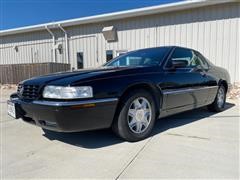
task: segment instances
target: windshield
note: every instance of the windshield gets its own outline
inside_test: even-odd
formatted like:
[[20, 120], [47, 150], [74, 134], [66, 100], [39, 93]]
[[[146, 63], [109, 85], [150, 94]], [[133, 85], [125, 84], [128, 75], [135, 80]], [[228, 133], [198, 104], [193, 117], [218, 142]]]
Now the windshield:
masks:
[[121, 56], [117, 57], [104, 65], [105, 66], [115, 67], [122, 66], [150, 66], [159, 65], [163, 60], [165, 55], [166, 55], [170, 48], [168, 47], [161, 47], [159, 48], [152, 48], [139, 50], [127, 53]]

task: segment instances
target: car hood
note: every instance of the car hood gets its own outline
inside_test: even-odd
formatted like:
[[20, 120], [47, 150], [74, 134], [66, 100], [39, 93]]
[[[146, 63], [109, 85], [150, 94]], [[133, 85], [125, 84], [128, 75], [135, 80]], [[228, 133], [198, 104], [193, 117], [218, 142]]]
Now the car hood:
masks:
[[143, 69], [143, 67], [99, 67], [101, 68], [93, 69], [87, 69], [74, 71], [60, 72], [31, 78], [20, 83], [23, 83], [21, 84], [37, 85], [54, 84], [65, 85], [69, 85], [73, 83], [77, 80], [78, 81], [86, 81], [93, 80], [98, 78], [107, 77], [112, 77], [110, 76], [118, 73], [118, 74], [122, 72], [125, 74], [125, 73], [129, 74], [139, 72], [143, 72], [139, 69]]

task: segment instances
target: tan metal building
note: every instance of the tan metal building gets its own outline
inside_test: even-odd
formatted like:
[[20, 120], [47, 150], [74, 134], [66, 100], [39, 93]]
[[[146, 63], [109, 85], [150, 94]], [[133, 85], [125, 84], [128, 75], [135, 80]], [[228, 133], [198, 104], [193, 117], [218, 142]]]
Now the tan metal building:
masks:
[[229, 70], [232, 82], [240, 82], [239, 46], [240, 6], [240, 2], [236, 0], [195, 0], [193, 1], [186, 1], [156, 6], [107, 14], [56, 22], [0, 31], [0, 64], [40, 63], [45, 62], [49, 62], [70, 63], [73, 68], [88, 68], [100, 66], [109, 59], [125, 52], [141, 48], [169, 45], [178, 45], [193, 48], [200, 51], [210, 60], [217, 65], [224, 67]]

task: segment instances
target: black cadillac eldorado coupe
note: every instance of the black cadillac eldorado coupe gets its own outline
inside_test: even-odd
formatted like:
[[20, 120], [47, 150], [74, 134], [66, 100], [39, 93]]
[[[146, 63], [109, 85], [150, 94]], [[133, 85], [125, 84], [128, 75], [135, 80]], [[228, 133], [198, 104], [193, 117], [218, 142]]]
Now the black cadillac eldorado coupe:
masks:
[[57, 73], [33, 78], [20, 82], [18, 88], [17, 93], [12, 94], [8, 103], [8, 114], [16, 118], [20, 118], [27, 122], [41, 127], [48, 130], [63, 132], [72, 132], [106, 128], [112, 128], [117, 135], [128, 141], [137, 141], [145, 138], [150, 135], [156, 119], [189, 110], [204, 106], [208, 106], [209, 110], [217, 112], [224, 110], [227, 90], [230, 84], [230, 78], [228, 72], [224, 69], [214, 65], [196, 50], [174, 46], [162, 47], [143, 49], [130, 52], [116, 58], [108, 62], [100, 68], [96, 69]]

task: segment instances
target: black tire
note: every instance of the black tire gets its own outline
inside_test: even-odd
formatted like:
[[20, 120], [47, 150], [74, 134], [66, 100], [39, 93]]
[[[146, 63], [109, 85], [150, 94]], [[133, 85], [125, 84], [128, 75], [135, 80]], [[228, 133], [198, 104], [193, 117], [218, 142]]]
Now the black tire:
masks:
[[[138, 89], [140, 90], [134, 90], [125, 96], [118, 108], [117, 114], [116, 115], [112, 126], [113, 130], [117, 135], [125, 140], [132, 142], [137, 141], [144, 139], [149, 136], [153, 128], [155, 122], [156, 116], [156, 105], [153, 97], [150, 93], [145, 90], [144, 90]], [[131, 130], [129, 124], [129, 117], [128, 113], [130, 106], [132, 106], [134, 100], [139, 99], [137, 98], [142, 98], [148, 101], [149, 104], [148, 107], [151, 113], [148, 118], [149, 119], [148, 124], [149, 125], [145, 126], [145, 127], [141, 125], [141, 129], [145, 129], [144, 131], [140, 133], [136, 133]], [[144, 113], [144, 115], [142, 117], [146, 115]]]
[[[217, 94], [213, 103], [207, 106], [209, 111], [214, 112], [220, 112], [224, 110], [226, 99], [226, 90], [224, 86], [222, 85], [220, 85], [218, 89], [218, 90]], [[219, 104], [218, 101], [219, 103], [219, 94], [222, 92], [220, 91], [224, 92], [223, 97], [224, 95], [223, 100], [223, 102]]]

